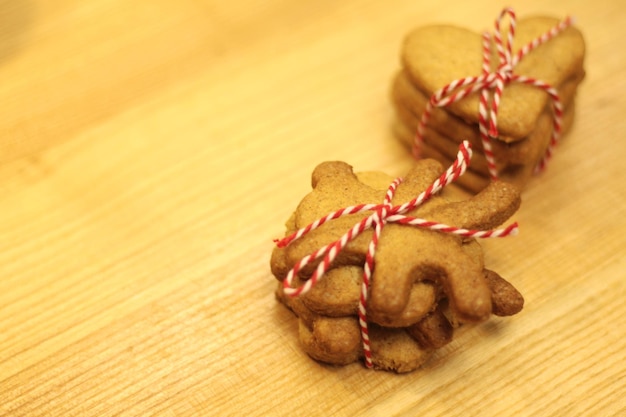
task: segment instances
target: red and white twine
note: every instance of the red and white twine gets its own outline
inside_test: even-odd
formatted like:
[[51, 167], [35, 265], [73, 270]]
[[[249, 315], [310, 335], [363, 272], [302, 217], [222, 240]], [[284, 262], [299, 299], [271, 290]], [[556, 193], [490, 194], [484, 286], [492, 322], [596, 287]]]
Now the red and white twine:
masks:
[[[518, 229], [517, 222], [505, 228], [485, 231], [464, 229], [405, 215], [409, 211], [415, 209], [465, 172], [468, 166], [472, 153], [470, 144], [465, 140], [460, 146], [456, 159], [448, 169], [424, 191], [411, 201], [395, 206], [391, 203], [396, 190], [402, 181], [400, 177], [392, 182], [387, 191], [382, 204], [361, 204], [340, 209], [317, 220], [307, 226], [284, 238], [276, 241], [278, 247], [284, 247], [327, 222], [348, 215], [369, 211], [373, 212], [357, 223], [339, 239], [300, 259], [288, 273], [283, 282], [284, 294], [293, 297], [301, 295], [312, 289], [328, 270], [332, 262], [348, 243], [368, 229], [373, 228], [374, 232], [367, 251], [358, 309], [359, 322], [366, 367], [373, 368], [366, 309], [370, 284], [374, 270], [376, 249], [383, 227], [388, 223], [395, 223], [429, 229], [470, 238], [503, 237], [516, 234]], [[322, 257], [311, 277], [298, 287], [293, 287], [293, 281], [301, 269]]]
[[[553, 112], [553, 127], [550, 142], [543, 157], [536, 168], [537, 172], [544, 169], [560, 137], [562, 126], [563, 107], [557, 90], [545, 82], [534, 78], [519, 75], [512, 73], [516, 66], [525, 56], [540, 45], [552, 39], [572, 24], [573, 20], [568, 17], [550, 30], [532, 41], [513, 54], [512, 46], [516, 28], [516, 16], [513, 8], [505, 8], [495, 22], [495, 31], [493, 36], [499, 59], [499, 64], [495, 72], [491, 72], [491, 55], [492, 35], [488, 32], [484, 32], [482, 36], [483, 56], [482, 75], [457, 79], [433, 93], [420, 119], [414, 141], [413, 153], [416, 158], [420, 157], [421, 149], [424, 139], [424, 133], [434, 107], [445, 107], [466, 97], [476, 92], [480, 92], [479, 107], [479, 132], [489, 172], [492, 179], [498, 179], [498, 174], [491, 139], [498, 137], [497, 116], [502, 94], [505, 86], [512, 82], [530, 85], [544, 90], [551, 97]], [[506, 44], [502, 41], [500, 22], [507, 14], [510, 18]]]

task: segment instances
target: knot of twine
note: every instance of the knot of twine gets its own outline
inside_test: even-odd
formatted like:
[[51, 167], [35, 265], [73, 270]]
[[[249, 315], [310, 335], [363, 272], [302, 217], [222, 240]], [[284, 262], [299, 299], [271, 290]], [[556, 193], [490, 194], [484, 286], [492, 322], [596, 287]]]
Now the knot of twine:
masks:
[[[499, 59], [499, 63], [495, 72], [491, 72], [491, 59], [492, 35], [488, 32], [482, 33], [483, 58], [481, 75], [457, 79], [433, 93], [421, 117], [414, 140], [413, 153], [416, 158], [420, 157], [425, 128], [429, 120], [434, 107], [445, 107], [464, 98], [473, 93], [480, 91], [479, 108], [479, 132], [490, 177], [495, 180], [498, 176], [491, 140], [498, 137], [497, 116], [503, 89], [508, 83], [515, 82], [530, 85], [544, 90], [551, 97], [553, 112], [553, 128], [549, 144], [535, 171], [542, 171], [551, 157], [561, 133], [562, 125], [563, 107], [557, 90], [544, 81], [516, 74], [513, 72], [517, 64], [534, 49], [558, 35], [573, 23], [573, 19], [568, 17], [549, 30], [526, 45], [513, 54], [512, 47], [516, 26], [516, 16], [513, 8], [504, 8], [495, 22], [494, 42], [496, 46]], [[506, 15], [510, 16], [506, 45], [503, 43], [500, 25]]]
[[[370, 284], [374, 269], [376, 249], [384, 226], [388, 223], [395, 223], [429, 229], [470, 238], [481, 238], [502, 237], [517, 234], [518, 226], [516, 222], [505, 228], [485, 231], [465, 229], [419, 218], [403, 215], [422, 204], [447, 185], [454, 181], [466, 171], [472, 154], [470, 143], [465, 140], [459, 147], [459, 151], [453, 164], [424, 191], [411, 201], [400, 205], [391, 205], [394, 194], [403, 178], [397, 178], [389, 186], [382, 204], [361, 204], [340, 209], [317, 220], [282, 239], [274, 241], [278, 247], [284, 247], [327, 222], [347, 215], [369, 211], [373, 212], [357, 223], [339, 239], [300, 259], [288, 273], [283, 282], [284, 294], [295, 297], [305, 293], [315, 286], [330, 267], [332, 262], [348, 243], [367, 230], [373, 228], [374, 232], [367, 250], [358, 309], [358, 314], [365, 364], [369, 368], [373, 367], [367, 319], [367, 303]], [[322, 258], [311, 277], [298, 287], [293, 287], [293, 280], [301, 269], [310, 263]]]

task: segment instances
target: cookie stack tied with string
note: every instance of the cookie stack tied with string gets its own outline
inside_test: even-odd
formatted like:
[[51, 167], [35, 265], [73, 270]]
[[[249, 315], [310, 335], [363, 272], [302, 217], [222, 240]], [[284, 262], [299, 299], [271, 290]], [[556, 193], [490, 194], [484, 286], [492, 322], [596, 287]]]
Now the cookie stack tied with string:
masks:
[[460, 324], [486, 321], [491, 315], [508, 316], [522, 310], [523, 298], [511, 284], [487, 268], [478, 238], [505, 237], [516, 232], [516, 223], [498, 229], [520, 206], [520, 196], [517, 188], [501, 181], [493, 182], [476, 195], [464, 201], [450, 202], [441, 194], [446, 185], [460, 178], [467, 169], [471, 155], [471, 146], [464, 141], [452, 165], [445, 171], [440, 163], [431, 159], [420, 159], [404, 178], [394, 179], [380, 172], [354, 173], [350, 165], [337, 161], [320, 163], [312, 174], [312, 191], [305, 196], [287, 222], [285, 238], [278, 240], [270, 261], [271, 270], [278, 281], [277, 298], [295, 313], [299, 322], [299, 340], [304, 351], [315, 360], [335, 365], [345, 365], [363, 359], [367, 367], [398, 372], [409, 372], [421, 366], [429, 356], [452, 340], [454, 331]]
[[585, 76], [584, 67], [585, 43], [580, 31], [574, 27], [572, 19], [559, 20], [551, 17], [530, 17], [517, 20], [514, 11], [505, 8], [496, 21], [494, 32], [481, 35], [459, 27], [438, 25], [418, 28], [406, 36], [401, 53], [402, 68], [393, 79], [391, 94], [397, 118], [394, 128], [398, 137], [412, 149], [416, 157], [432, 157], [447, 165], [453, 160], [459, 143], [464, 140], [469, 140], [477, 151], [468, 172], [458, 183], [473, 192], [481, 191], [491, 180], [500, 178], [523, 188], [534, 173], [544, 168], [560, 138], [571, 127], [574, 116], [574, 104], [577, 88]]

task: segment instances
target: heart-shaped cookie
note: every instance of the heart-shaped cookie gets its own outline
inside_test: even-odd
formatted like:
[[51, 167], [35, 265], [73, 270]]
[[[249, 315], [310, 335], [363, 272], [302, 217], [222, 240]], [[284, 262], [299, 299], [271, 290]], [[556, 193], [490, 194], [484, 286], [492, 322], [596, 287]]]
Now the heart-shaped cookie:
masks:
[[[455, 80], [471, 76], [481, 76], [482, 60], [482, 38], [480, 34], [456, 26], [438, 25], [419, 28], [409, 33], [405, 39], [402, 52], [402, 61], [406, 72], [415, 86], [428, 96]], [[574, 27], [570, 26], [558, 35], [529, 52], [514, 68], [514, 73], [543, 81], [556, 88], [569, 80], [579, 78], [584, 74], [583, 65], [585, 50], [585, 44], [581, 32]], [[531, 133], [549, 98], [546, 92], [534, 86], [512, 82], [504, 88], [498, 112], [498, 127], [500, 134], [514, 140], [522, 139]], [[560, 20], [550, 17], [527, 17], [517, 21], [513, 46], [513, 53], [556, 26]], [[470, 123], [478, 123], [478, 113], [479, 99], [477, 92], [447, 107], [450, 111]], [[496, 68], [499, 62], [495, 47], [492, 47], [492, 71]]]

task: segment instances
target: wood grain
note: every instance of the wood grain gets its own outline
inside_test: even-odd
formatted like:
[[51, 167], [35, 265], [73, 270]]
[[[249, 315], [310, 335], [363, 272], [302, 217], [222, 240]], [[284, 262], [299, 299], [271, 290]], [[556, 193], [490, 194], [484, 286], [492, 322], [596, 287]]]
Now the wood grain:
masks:
[[514, 283], [526, 295], [522, 314], [464, 330], [420, 371], [405, 375], [366, 371], [359, 363], [338, 369], [317, 364], [299, 350], [294, 317], [273, 299], [274, 280], [268, 266], [273, 238], [282, 234], [284, 222], [309, 187], [310, 170], [322, 160], [345, 160], [357, 168], [403, 175], [412, 159], [391, 133], [392, 112], [387, 95], [403, 35], [416, 26], [434, 22], [456, 23], [478, 31], [489, 27], [504, 3], [494, 2], [334, 1], [153, 1], [0, 0], [0, 403], [1, 416], [229, 415], [500, 416], [614, 416], [626, 414], [626, 188], [623, 171], [626, 154], [626, 57], [619, 44], [626, 34], [626, 12], [620, 0], [529, 2], [516, 6], [519, 14], [575, 15], [587, 41], [587, 76], [578, 93], [578, 113], [574, 128], [560, 147], [547, 173], [533, 180], [515, 217], [522, 227], [519, 237], [485, 242], [488, 265]]

